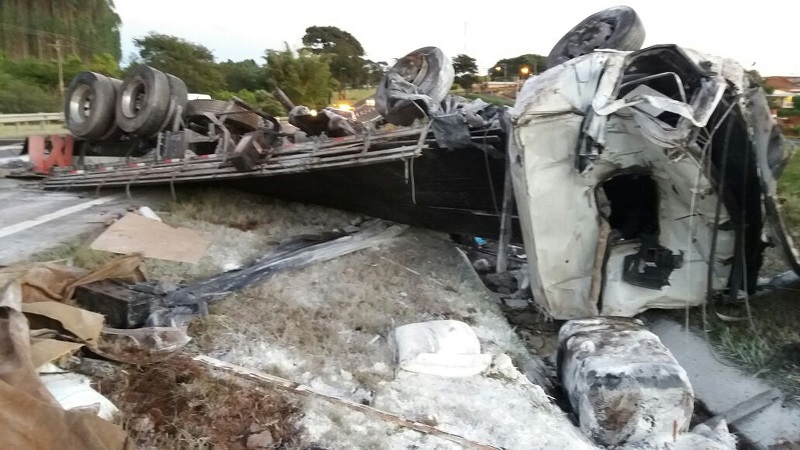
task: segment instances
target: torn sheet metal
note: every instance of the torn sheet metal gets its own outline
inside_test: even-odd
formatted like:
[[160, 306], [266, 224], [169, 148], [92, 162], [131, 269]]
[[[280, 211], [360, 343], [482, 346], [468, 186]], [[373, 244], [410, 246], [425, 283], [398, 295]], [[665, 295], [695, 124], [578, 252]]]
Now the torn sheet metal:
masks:
[[[679, 308], [703, 304], [709, 292], [727, 291], [731, 295], [755, 289], [763, 249], [762, 230], [765, 224], [776, 224], [776, 235], [785, 236], [769, 207], [774, 204], [774, 175], [786, 157], [759, 88], [750, 85], [743, 68], [734, 62], [665, 44], [634, 52], [598, 51], [566, 62], [526, 82], [511, 113], [513, 128], [509, 141], [511, 169], [523, 233], [530, 264], [534, 298], [556, 318], [567, 319], [601, 314], [631, 316], [650, 308]], [[603, 221], [611, 226], [610, 233], [600, 233]], [[599, 280], [599, 292], [592, 292], [592, 279]], [[763, 205], [760, 192], [767, 194]]]

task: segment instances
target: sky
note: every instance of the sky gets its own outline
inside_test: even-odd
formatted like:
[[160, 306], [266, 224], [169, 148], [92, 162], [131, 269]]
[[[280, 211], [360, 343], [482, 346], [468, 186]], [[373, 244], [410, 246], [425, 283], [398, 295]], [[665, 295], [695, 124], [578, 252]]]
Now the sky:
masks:
[[[265, 49], [282, 49], [285, 41], [293, 48], [299, 48], [306, 28], [310, 26], [335, 26], [351, 33], [361, 42], [370, 60], [390, 62], [420, 47], [432, 45], [439, 47], [450, 56], [465, 53], [475, 58], [483, 74], [499, 59], [529, 53], [546, 55], [562, 35], [587, 16], [618, 3], [598, 0], [569, 0], [541, 2], [509, 0], [472, 2], [468, 1], [406, 0], [397, 2], [352, 0], [310, 0], [273, 2], [265, 0], [115, 0], [116, 9], [122, 20], [122, 47], [124, 60], [137, 51], [131, 40], [153, 31], [177, 36], [210, 48], [219, 61], [253, 59], [261, 63]], [[797, 50], [800, 10], [800, 0], [763, 0], [748, 8], [737, 7], [735, 2], [722, 2], [703, 0], [672, 0], [668, 2], [648, 0], [629, 0], [626, 4], [637, 10], [646, 30], [645, 46], [672, 43], [716, 55], [735, 59], [746, 68], [754, 68], [764, 75], [800, 75], [800, 54]]]

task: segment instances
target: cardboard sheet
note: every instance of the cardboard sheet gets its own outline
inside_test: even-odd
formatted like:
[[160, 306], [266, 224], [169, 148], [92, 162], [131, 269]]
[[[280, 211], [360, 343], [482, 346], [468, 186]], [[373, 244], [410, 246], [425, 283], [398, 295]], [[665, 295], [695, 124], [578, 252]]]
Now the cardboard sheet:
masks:
[[116, 450], [135, 448], [123, 429], [92, 414], [64, 410], [44, 385], [35, 370], [31, 355], [30, 332], [26, 318], [21, 311], [22, 304], [20, 280], [15, 280], [0, 286], [0, 354], [4, 355], [0, 363], [0, 411], [0, 432], [3, 448], [26, 449], [57, 449]]
[[40, 317], [57, 321], [64, 329], [81, 340], [89, 342], [94, 341], [98, 338], [103, 327], [104, 319], [103, 315], [67, 305], [59, 302], [51, 301], [44, 302], [23, 303], [21, 308], [22, 312], [28, 316], [31, 323], [31, 328], [41, 328], [58, 329], [49, 322], [41, 323]]
[[211, 241], [198, 232], [187, 228], [174, 228], [164, 223], [135, 214], [128, 214], [112, 225], [91, 244], [91, 249], [121, 254], [142, 253], [146, 257], [150, 258], [190, 263], [197, 263], [204, 255]]

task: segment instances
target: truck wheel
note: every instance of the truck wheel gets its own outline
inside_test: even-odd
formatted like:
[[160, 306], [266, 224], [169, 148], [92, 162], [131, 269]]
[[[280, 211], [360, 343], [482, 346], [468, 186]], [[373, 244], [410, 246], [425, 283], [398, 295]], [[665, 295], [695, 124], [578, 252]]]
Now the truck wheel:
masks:
[[113, 82], [106, 76], [92, 72], [81, 72], [71, 82], [66, 93], [64, 113], [67, 127], [72, 134], [83, 139], [97, 139], [106, 133], [114, 122], [114, 112], [116, 100], [116, 94]]
[[117, 122], [122, 130], [143, 137], [151, 137], [159, 131], [167, 116], [170, 100], [169, 80], [165, 74], [149, 66], [138, 66], [133, 71], [131, 75], [123, 82], [116, 109]]
[[236, 105], [231, 105], [229, 101], [202, 99], [187, 101], [185, 115], [189, 121], [204, 123], [208, 121], [206, 113], [217, 115], [228, 113], [224, 123], [235, 132], [242, 134], [257, 130], [261, 125], [261, 118], [256, 114]]
[[645, 30], [637, 14], [632, 8], [625, 6], [617, 6], [600, 11], [586, 18], [561, 38], [551, 51], [548, 57], [548, 68], [551, 68], [576, 57], [590, 53], [597, 49], [610, 49], [624, 51], [631, 51], [638, 50], [642, 47], [645, 37]]
[[166, 74], [168, 80], [170, 91], [170, 100], [167, 114], [165, 120], [160, 129], [165, 130], [171, 129], [173, 123], [180, 107], [181, 116], [185, 115], [188, 98], [188, 90], [184, 81], [174, 75]]
[[[439, 104], [449, 92], [454, 79], [454, 70], [450, 60], [438, 47], [425, 47], [414, 51], [397, 61], [380, 83], [375, 94], [376, 107], [381, 115], [390, 123], [401, 126], [411, 125], [417, 119], [425, 116], [427, 112], [427, 106]], [[388, 75], [393, 73], [398, 75], [406, 82], [410, 83], [416, 87], [416, 93], [431, 97], [426, 106], [407, 99], [392, 98], [391, 81]]]
[[[124, 130], [120, 129], [115, 118], [111, 123], [105, 134], [95, 140], [102, 142], [111, 141], [116, 141], [124, 135]], [[115, 97], [115, 101], [114, 103], [116, 108], [116, 102], [119, 97], [119, 94], [121, 90], [122, 81], [118, 79], [108, 77], [114, 87]]]

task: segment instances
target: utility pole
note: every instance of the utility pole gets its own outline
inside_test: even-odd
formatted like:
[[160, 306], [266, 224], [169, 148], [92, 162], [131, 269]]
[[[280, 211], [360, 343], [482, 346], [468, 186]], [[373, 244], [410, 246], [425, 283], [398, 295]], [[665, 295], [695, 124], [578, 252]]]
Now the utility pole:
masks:
[[58, 37], [54, 44], [50, 44], [51, 47], [55, 48], [57, 54], [57, 58], [59, 79], [59, 85], [60, 91], [63, 97], [65, 92], [63, 72], [63, 67], [62, 48], [61, 41]]

